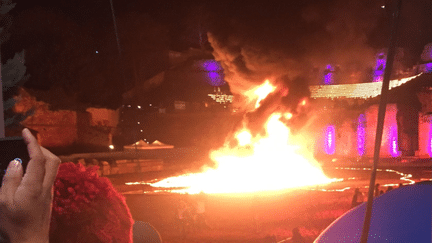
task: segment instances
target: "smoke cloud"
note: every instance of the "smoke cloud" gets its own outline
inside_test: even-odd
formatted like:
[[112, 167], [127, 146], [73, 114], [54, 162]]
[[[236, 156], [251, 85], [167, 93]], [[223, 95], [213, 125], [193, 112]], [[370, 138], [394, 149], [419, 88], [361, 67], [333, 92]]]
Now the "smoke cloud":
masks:
[[375, 50], [369, 44], [369, 35], [374, 31], [379, 17], [386, 13], [381, 9], [379, 1], [336, 0], [334, 1], [309, 1], [290, 3], [256, 3], [244, 7], [239, 12], [219, 14], [224, 17], [211, 26], [208, 36], [216, 60], [220, 61], [225, 71], [225, 79], [229, 83], [231, 91], [238, 97], [237, 104], [242, 107], [245, 100], [242, 96], [244, 92], [262, 83], [267, 79], [282, 83], [288, 87], [290, 95], [297, 94], [307, 95], [307, 84], [318, 84], [323, 71], [328, 63], [339, 67], [343, 83], [360, 82], [359, 73], [373, 66], [375, 57]]

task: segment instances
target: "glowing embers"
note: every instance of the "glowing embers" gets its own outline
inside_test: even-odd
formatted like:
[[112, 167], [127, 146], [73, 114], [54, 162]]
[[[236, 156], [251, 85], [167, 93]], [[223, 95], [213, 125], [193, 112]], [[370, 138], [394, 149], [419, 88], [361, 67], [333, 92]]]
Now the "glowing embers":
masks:
[[389, 151], [392, 157], [396, 157], [400, 156], [400, 152], [398, 148], [398, 136], [397, 127], [398, 126], [394, 125], [390, 127], [389, 142]]
[[333, 155], [335, 152], [335, 127], [332, 125], [330, 125], [326, 127], [325, 132], [325, 141], [324, 148], [326, 153], [330, 155]]
[[364, 114], [360, 114], [358, 118], [357, 133], [357, 149], [359, 156], [363, 156], [365, 153], [366, 135], [366, 119]]
[[299, 147], [289, 143], [290, 132], [287, 126], [279, 119], [286, 114], [275, 113], [270, 116], [265, 125], [265, 135], [259, 135], [253, 136], [247, 129], [243, 128], [236, 134], [235, 138], [238, 142], [238, 146], [232, 147], [227, 145], [211, 153], [210, 157], [216, 164], [215, 168], [204, 168], [202, 173], [187, 174], [176, 177], [171, 177], [150, 185], [159, 188], [175, 188], [170, 191], [176, 192], [196, 194], [202, 191], [206, 193], [245, 193], [282, 190], [292, 188], [304, 187], [330, 183], [335, 180], [326, 177], [323, 173], [317, 162], [311, 156], [300, 153]]

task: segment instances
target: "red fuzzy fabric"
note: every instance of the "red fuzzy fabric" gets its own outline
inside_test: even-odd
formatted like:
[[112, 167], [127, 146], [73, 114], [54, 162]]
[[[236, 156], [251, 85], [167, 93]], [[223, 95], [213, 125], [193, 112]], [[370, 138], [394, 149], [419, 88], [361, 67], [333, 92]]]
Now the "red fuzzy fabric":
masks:
[[125, 198], [117, 192], [108, 178], [100, 177], [97, 175], [98, 166], [85, 167], [81, 164], [76, 164], [69, 162], [60, 165], [57, 177], [54, 186], [54, 194], [52, 216], [50, 230], [50, 242], [79, 243], [132, 243], [132, 231], [133, 221], [130, 211], [126, 204]]

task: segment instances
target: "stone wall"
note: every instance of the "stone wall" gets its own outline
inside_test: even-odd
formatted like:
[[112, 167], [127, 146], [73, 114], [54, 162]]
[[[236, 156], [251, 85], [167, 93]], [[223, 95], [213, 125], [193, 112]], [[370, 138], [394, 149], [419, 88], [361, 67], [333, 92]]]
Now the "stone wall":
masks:
[[33, 108], [36, 110], [33, 115], [26, 118], [22, 123], [22, 125], [34, 130], [38, 132], [38, 139], [40, 144], [45, 147], [59, 147], [72, 145], [77, 139], [77, 114], [73, 111], [64, 110], [52, 111], [47, 103], [41, 101], [37, 101], [35, 97], [30, 96], [24, 89], [21, 89], [19, 95], [19, 100], [15, 105], [14, 112], [19, 113], [23, 113]]
[[80, 112], [68, 110], [59, 110], [55, 111], [51, 110], [49, 104], [38, 100], [23, 89], [19, 91], [18, 101], [14, 107], [14, 112], [19, 113], [23, 113], [33, 108], [35, 110], [34, 114], [23, 121], [22, 125], [38, 132], [38, 138], [39, 142], [42, 146], [51, 148], [56, 147], [67, 147], [75, 144], [99, 146], [109, 146], [112, 142], [112, 133], [118, 123], [118, 111], [101, 108], [90, 108], [85, 112]]

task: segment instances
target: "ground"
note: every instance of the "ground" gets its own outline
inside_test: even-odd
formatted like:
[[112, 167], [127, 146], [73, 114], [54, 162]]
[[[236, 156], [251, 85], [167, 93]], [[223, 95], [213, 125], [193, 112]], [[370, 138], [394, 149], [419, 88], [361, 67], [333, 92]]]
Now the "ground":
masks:
[[[345, 181], [328, 186], [315, 188], [289, 190], [269, 193], [208, 195], [206, 202], [206, 217], [209, 228], [203, 228], [187, 227], [185, 235], [181, 230], [177, 218], [177, 208], [182, 200], [192, 205], [196, 203], [196, 196], [171, 193], [143, 194], [139, 189], [146, 191], [147, 187], [139, 186], [124, 186], [119, 178], [112, 180], [123, 193], [128, 188], [135, 193], [125, 195], [134, 219], [151, 223], [160, 233], [164, 242], [171, 243], [177, 242], [181, 243], [216, 242], [278, 242], [291, 237], [291, 230], [295, 227], [299, 228], [301, 234], [311, 242], [332, 222], [351, 208], [351, 202], [355, 187], [359, 187], [366, 199], [368, 180], [371, 170], [362, 168], [340, 169], [325, 169], [327, 176], [347, 179]], [[401, 175], [393, 171], [379, 171], [377, 177], [377, 182], [382, 185], [404, 183], [411, 183], [406, 180], [401, 180]], [[424, 178], [431, 178], [430, 171], [419, 168], [408, 168], [409, 173], [415, 172], [413, 179], [418, 182]], [[170, 172], [150, 174], [141, 177], [146, 179], [164, 174], [163, 178]], [[128, 177], [128, 180], [137, 180], [137, 178]], [[387, 186], [381, 187], [385, 191]]]

